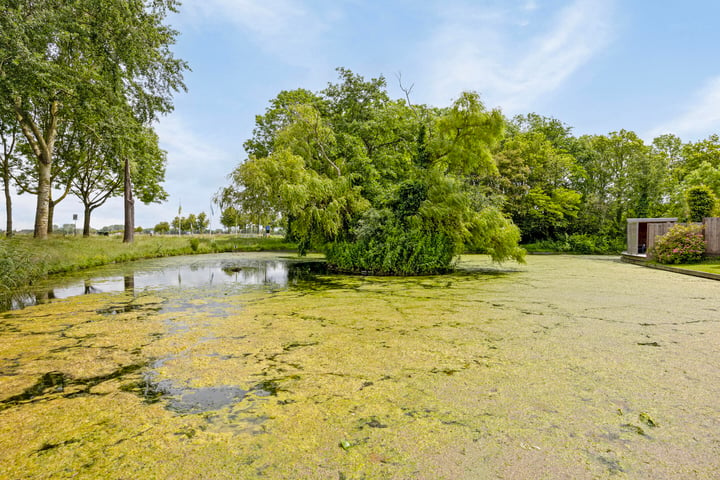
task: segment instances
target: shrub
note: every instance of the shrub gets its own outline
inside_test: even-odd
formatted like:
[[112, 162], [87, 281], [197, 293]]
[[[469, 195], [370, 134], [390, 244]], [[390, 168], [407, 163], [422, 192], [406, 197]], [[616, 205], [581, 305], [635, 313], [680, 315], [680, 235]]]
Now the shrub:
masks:
[[354, 242], [335, 242], [326, 246], [326, 256], [329, 266], [338, 271], [349, 273], [361, 273], [381, 275], [422, 275], [442, 273], [452, 270], [455, 253], [455, 246], [450, 238], [440, 233], [422, 231], [413, 229], [405, 230], [397, 225], [387, 228], [381, 235], [361, 239]]
[[44, 258], [25, 246], [12, 240], [6, 240], [4, 239], [0, 241], [0, 296], [3, 295], [31, 282], [34, 279], [45, 274], [46, 270]]
[[552, 252], [600, 255], [613, 254], [619, 254], [625, 247], [625, 242], [624, 238], [617, 238], [598, 235], [579, 234], [565, 235], [561, 238], [554, 240], [548, 239], [524, 246], [531, 252]]
[[198, 238], [192, 238], [188, 241], [190, 242], [190, 246], [193, 252], [197, 252], [199, 247], [200, 241]]
[[670, 229], [668, 233], [657, 240], [653, 248], [652, 255], [659, 263], [668, 264], [693, 263], [701, 261], [705, 253], [706, 246], [702, 230], [702, 225], [691, 224], [693, 225], [676, 225]]
[[712, 191], [705, 185], [689, 188], [686, 193], [686, 199], [688, 207], [688, 220], [692, 222], [702, 222], [704, 217], [710, 217], [715, 207], [716, 199]]

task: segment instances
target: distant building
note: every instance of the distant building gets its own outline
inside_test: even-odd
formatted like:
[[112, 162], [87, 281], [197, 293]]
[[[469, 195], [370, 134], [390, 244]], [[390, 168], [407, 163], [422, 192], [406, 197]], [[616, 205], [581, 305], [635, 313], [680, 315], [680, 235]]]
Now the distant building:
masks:
[[[677, 222], [678, 218], [629, 218], [627, 221], [627, 250], [624, 255], [647, 258], [651, 255], [652, 249], [657, 238], [666, 234]], [[720, 256], [720, 217], [709, 217], [703, 219], [703, 234], [705, 239], [707, 255], [716, 256]]]
[[627, 248], [626, 253], [630, 255], [635, 255], [646, 256], [648, 252], [652, 249], [656, 237], [664, 235], [671, 227], [677, 223], [678, 218], [627, 218]]

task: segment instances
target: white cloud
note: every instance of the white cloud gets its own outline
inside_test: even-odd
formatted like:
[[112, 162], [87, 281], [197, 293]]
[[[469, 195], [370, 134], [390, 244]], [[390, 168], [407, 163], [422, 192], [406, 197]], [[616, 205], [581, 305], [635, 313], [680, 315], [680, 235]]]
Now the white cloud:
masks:
[[181, 21], [195, 25], [207, 23], [217, 29], [221, 21], [228, 22], [249, 36], [250, 40], [261, 50], [278, 57], [290, 65], [305, 66], [318, 60], [318, 50], [322, 34], [328, 30], [328, 23], [333, 16], [333, 11], [311, 11], [304, 6], [303, 2], [288, 0], [185, 0], [181, 8]]
[[662, 134], [672, 133], [686, 140], [703, 138], [712, 133], [717, 133], [720, 128], [720, 75], [707, 81], [692, 97], [689, 103], [678, 116], [652, 129], [646, 134], [644, 138], [654, 138]]
[[[221, 147], [212, 134], [196, 131], [178, 114], [163, 119], [156, 129], [160, 139], [160, 146], [168, 152], [168, 163], [166, 175], [166, 189], [171, 197], [165, 204], [137, 207], [143, 211], [143, 218], [138, 213], [138, 221], [143, 220], [150, 227], [161, 221], [170, 221], [177, 214], [179, 205], [182, 204], [182, 214], [206, 212], [210, 216], [211, 198], [220, 187], [227, 184], [227, 176], [231, 171], [245, 156], [239, 145], [235, 150]], [[239, 157], [233, 157], [231, 152], [236, 152]]]
[[[429, 48], [432, 58], [428, 65], [428, 76], [433, 82], [433, 103], [443, 104], [463, 90], [477, 90], [487, 100], [509, 112], [518, 112], [530, 107], [539, 99], [558, 90], [570, 77], [607, 46], [611, 38], [612, 2], [600, 0], [576, 0], [566, 7], [551, 14], [532, 1], [522, 3], [513, 8], [506, 5], [501, 9], [485, 10], [478, 6], [452, 10], [451, 15], [446, 15], [430, 39]], [[524, 30], [518, 34], [518, 27]]]

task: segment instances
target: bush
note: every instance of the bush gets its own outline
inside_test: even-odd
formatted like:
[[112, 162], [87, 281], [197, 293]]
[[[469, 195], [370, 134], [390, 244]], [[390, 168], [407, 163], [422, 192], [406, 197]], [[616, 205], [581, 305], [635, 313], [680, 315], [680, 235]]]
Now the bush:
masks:
[[36, 278], [45, 274], [46, 270], [44, 258], [22, 244], [12, 240], [6, 240], [0, 240], [0, 295], [4, 295], [16, 289], [29, 283]]
[[659, 238], [656, 242], [652, 252], [654, 259], [660, 263], [665, 264], [695, 263], [701, 261], [705, 253], [706, 245], [702, 231], [703, 225], [674, 225], [667, 234]]
[[453, 267], [453, 262], [456, 252], [452, 240], [440, 233], [422, 231], [413, 229], [405, 230], [397, 226], [393, 228], [388, 228], [384, 234], [351, 242], [333, 242], [326, 247], [326, 257], [330, 267], [340, 272], [385, 275], [425, 275], [449, 272]]
[[193, 252], [197, 252], [199, 247], [200, 241], [198, 238], [192, 238], [188, 241], [190, 242], [190, 246]]
[[625, 247], [625, 240], [622, 238], [616, 238], [598, 235], [578, 234], [566, 235], [562, 238], [555, 240], [544, 240], [524, 246], [529, 252], [552, 252], [600, 255], [611, 254], [619, 254]]
[[686, 199], [688, 207], [688, 220], [691, 222], [702, 222], [704, 217], [710, 217], [715, 207], [716, 199], [712, 191], [705, 185], [693, 187], [686, 192]]

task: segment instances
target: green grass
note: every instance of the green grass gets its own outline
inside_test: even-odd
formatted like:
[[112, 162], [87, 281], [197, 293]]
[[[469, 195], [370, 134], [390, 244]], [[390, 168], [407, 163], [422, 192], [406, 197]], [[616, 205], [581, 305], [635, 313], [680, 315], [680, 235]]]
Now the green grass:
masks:
[[212, 235], [187, 237], [173, 236], [153, 236], [137, 235], [133, 244], [124, 244], [121, 237], [53, 237], [47, 240], [37, 240], [28, 236], [18, 236], [12, 239], [0, 239], [0, 293], [14, 290], [28, 284], [45, 275], [69, 272], [114, 263], [118, 263], [147, 258], [210, 253], [260, 251], [284, 251], [297, 249], [294, 244], [286, 242], [281, 238], [248, 238], [231, 235]]
[[695, 264], [685, 264], [671, 265], [672, 267], [703, 272], [716, 274], [720, 274], [720, 262], [717, 260], [713, 260]]

